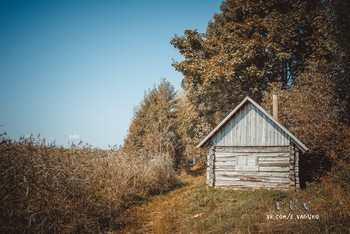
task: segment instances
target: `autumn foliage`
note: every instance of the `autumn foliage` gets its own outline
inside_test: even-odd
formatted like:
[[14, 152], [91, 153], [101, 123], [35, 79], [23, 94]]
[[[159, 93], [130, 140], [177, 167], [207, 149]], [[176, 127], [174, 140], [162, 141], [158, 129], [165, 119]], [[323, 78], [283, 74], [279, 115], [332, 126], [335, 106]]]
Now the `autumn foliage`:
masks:
[[136, 110], [130, 126], [129, 131], [124, 143], [123, 150], [131, 154], [152, 157], [152, 155], [167, 155], [172, 158], [176, 167], [180, 164], [181, 159], [180, 154], [180, 140], [178, 134], [178, 126], [176, 100], [176, 93], [173, 86], [167, 80], [162, 79], [160, 83], [152, 89], [146, 92], [144, 98]]
[[[202, 33], [195, 30], [186, 30], [183, 36], [175, 36], [170, 42], [184, 56], [184, 60], [172, 63], [175, 69], [183, 74], [182, 86], [188, 102], [185, 106], [191, 106], [192, 114], [182, 116], [187, 123], [191, 123], [190, 118], [197, 124], [187, 124], [190, 137], [184, 141], [188, 144], [198, 144], [245, 96], [249, 96], [269, 110], [271, 110], [272, 94], [278, 94], [280, 102], [280, 121], [312, 150], [302, 159], [308, 159], [304, 169], [315, 172], [308, 177], [318, 177], [332, 171], [338, 171], [340, 164], [343, 171], [348, 169], [350, 154], [348, 148], [349, 144], [350, 104], [350, 45], [350, 4], [346, 1], [321, 1], [317, 0], [299, 1], [259, 1], [251, 0], [245, 1], [227, 0], [222, 3], [220, 13], [215, 14], [213, 20], [209, 22], [206, 32]], [[322, 161], [322, 165], [317, 163]]]

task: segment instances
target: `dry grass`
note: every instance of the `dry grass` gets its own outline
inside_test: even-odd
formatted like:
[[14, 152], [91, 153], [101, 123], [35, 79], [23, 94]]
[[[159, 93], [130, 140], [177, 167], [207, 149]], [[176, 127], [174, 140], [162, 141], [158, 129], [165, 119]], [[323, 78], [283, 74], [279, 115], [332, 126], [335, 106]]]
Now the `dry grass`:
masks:
[[154, 196], [149, 199], [148, 202], [139, 206], [135, 206], [127, 212], [129, 215], [127, 217], [129, 225], [119, 231], [122, 233], [171, 233], [175, 232], [177, 227], [185, 233], [187, 232], [183, 229], [182, 218], [187, 217], [183, 213], [188, 205], [191, 195], [192, 197], [193, 188], [204, 182], [204, 175], [191, 176], [184, 173], [179, 177], [182, 181], [182, 186], [163, 194], [159, 196]]
[[[316, 183], [310, 184], [306, 189], [299, 192], [294, 195], [295, 199], [299, 202], [299, 206], [294, 213], [297, 214], [315, 214], [319, 216], [319, 219], [303, 219], [303, 216], [297, 220], [271, 220], [268, 224], [268, 230], [274, 233], [277, 233], [283, 230], [288, 233], [350, 233], [350, 199], [349, 201], [350, 193], [350, 187], [345, 187], [336, 182], [332, 181], [331, 177], [322, 178], [320, 183]], [[301, 201], [307, 201], [310, 205], [310, 210], [306, 211], [301, 208]]]
[[[135, 208], [134, 212], [137, 225], [124, 231], [131, 233], [244, 233], [349, 233], [350, 208], [349, 191], [327, 180], [323, 180], [321, 184], [310, 184], [307, 189], [297, 192], [291, 192], [275, 190], [265, 190], [245, 191], [210, 188], [205, 185], [205, 175], [197, 177], [187, 176], [181, 178], [186, 181], [187, 185], [161, 196], [154, 197], [146, 204]], [[281, 210], [275, 211], [275, 202], [280, 202]], [[305, 215], [318, 215], [319, 219], [309, 218]], [[284, 215], [288, 216], [289, 212], [295, 219], [282, 218]], [[293, 211], [289, 206], [290, 201], [295, 202], [296, 206], [292, 205]], [[304, 209], [302, 202], [307, 203], [309, 210]], [[268, 219], [267, 215], [273, 215], [275, 219]], [[282, 219], [276, 219], [276, 215], [281, 215]]]
[[102, 151], [85, 146], [66, 149], [47, 144], [43, 141], [29, 138], [16, 142], [2, 138], [0, 146], [0, 233], [7, 233], [70, 233], [74, 232], [83, 233], [96, 233], [120, 228], [124, 223], [123, 214], [129, 206], [151, 194], [158, 193], [168, 190], [177, 183], [176, 175], [173, 170], [171, 160], [164, 156], [150, 157], [134, 157], [124, 154], [119, 151]]
[[[205, 171], [200, 167], [188, 175], [182, 175], [185, 186], [172, 190], [178, 182], [170, 160], [165, 156], [151, 157], [132, 157], [117, 150], [103, 151], [84, 146], [65, 149], [30, 138], [18, 142], [2, 139], [0, 146], [0, 233], [98, 233], [102, 232], [133, 233], [300, 233], [348, 233], [350, 226], [350, 189], [347, 183], [339, 183], [330, 179], [322, 179], [321, 183], [308, 185], [306, 189], [298, 192], [289, 192], [272, 190], [238, 191], [210, 188], [205, 185]], [[289, 215], [287, 214], [300, 215], [307, 214], [318, 215], [319, 219], [267, 219], [268, 215]], [[298, 202], [295, 210], [290, 210], [289, 205], [290, 200]], [[281, 210], [275, 211], [275, 202], [280, 202]], [[308, 202], [309, 210], [302, 208], [302, 202]], [[162, 194], [150, 198], [149, 194]]]

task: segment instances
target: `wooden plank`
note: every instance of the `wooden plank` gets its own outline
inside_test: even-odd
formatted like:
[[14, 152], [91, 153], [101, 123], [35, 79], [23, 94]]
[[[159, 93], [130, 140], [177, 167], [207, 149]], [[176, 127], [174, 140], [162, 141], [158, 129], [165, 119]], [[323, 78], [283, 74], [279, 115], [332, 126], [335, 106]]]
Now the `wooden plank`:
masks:
[[215, 168], [216, 175], [217, 174], [224, 174], [222, 173], [227, 174], [231, 174], [232, 172], [232, 174], [236, 173], [235, 168], [231, 169], [233, 168]]
[[282, 178], [289, 179], [289, 175], [288, 173], [274, 172], [276, 173], [270, 172], [271, 173], [265, 172], [250, 172], [238, 173], [234, 171], [228, 172], [224, 171], [220, 171], [215, 174], [219, 176], [230, 177], [237, 177], [242, 178], [246, 177], [267, 178], [265, 179], [274, 178]]
[[287, 172], [289, 171], [289, 167], [259, 167], [259, 172]]
[[245, 144], [243, 145], [253, 145], [251, 141], [252, 135], [250, 134], [250, 130], [251, 128], [255, 128], [255, 126], [252, 126], [250, 111], [251, 107], [251, 106], [250, 102], [245, 109], [245, 122], [246, 120], [245, 127], [246, 127], [245, 130], [244, 134], [245, 138], [244, 137]]
[[253, 153], [262, 153], [266, 152], [273, 153], [288, 153], [289, 151], [289, 146], [277, 146], [265, 147], [259, 146], [251, 147], [231, 146], [216, 146], [215, 149], [216, 153], [219, 152], [226, 152]]
[[259, 160], [258, 163], [258, 165], [263, 166], [265, 165], [263, 164], [268, 164], [281, 163], [288, 164], [289, 166], [289, 161], [285, 160]]
[[288, 183], [290, 182], [290, 178], [280, 177], [267, 177], [251, 176], [247, 176], [243, 177], [239, 176], [231, 176], [219, 174], [217, 174], [216, 177], [216, 181], [228, 181], [232, 180], [237, 181], [258, 182], [280, 183]]
[[272, 183], [254, 182], [245, 182], [241, 183], [240, 181], [216, 181], [216, 186], [233, 186], [249, 188], [253, 189], [260, 188], [288, 188], [291, 186], [287, 183]]
[[215, 169], [226, 168], [235, 168], [236, 166], [235, 164], [227, 163], [215, 163], [215, 167], [214, 167]]
[[236, 171], [235, 167], [226, 167], [222, 166], [220, 167], [215, 167], [215, 172], [227, 171], [228, 172], [235, 172]]
[[289, 178], [278, 178], [270, 177], [272, 178], [261, 177], [263, 178], [259, 178], [263, 181], [261, 182], [277, 183], [284, 183], [288, 184], [290, 180]]
[[282, 159], [290, 161], [289, 160], [289, 155], [287, 154], [268, 153], [257, 153], [251, 152], [253, 153], [232, 153], [232, 155], [231, 156], [225, 155], [227, 156], [221, 156], [215, 157], [219, 159], [234, 158], [239, 156], [243, 156], [247, 157], [251, 156], [260, 157], [260, 158], [274, 160], [279, 158]]
[[217, 171], [217, 173], [216, 174], [220, 176], [236, 177], [253, 176], [257, 176], [259, 172], [251, 172], [239, 173], [235, 171], [230, 172], [224, 171]]
[[267, 123], [266, 118], [263, 118], [264, 115], [262, 111], [261, 110], [257, 110], [257, 114], [258, 113], [260, 117], [261, 115], [260, 122], [260, 138], [258, 139], [262, 139], [260, 141], [262, 145], [266, 146], [267, 145], [266, 142], [265, 134], [266, 134]]
[[216, 156], [225, 157], [230, 156], [234, 156], [234, 152], [225, 152], [217, 151], [215, 152]]
[[[248, 172], [252, 174], [241, 174], [240, 174], [233, 172], [224, 172], [222, 171], [215, 174], [220, 177], [235, 178], [259, 178], [264, 180], [275, 179], [273, 178], [279, 179], [277, 178], [287, 180], [289, 179], [289, 175], [286, 173], [280, 173], [282, 174], [276, 173], [271, 176], [263, 176], [259, 174], [261, 172]], [[252, 173], [257, 173], [255, 174]]]
[[234, 165], [236, 161], [236, 158], [235, 157], [227, 158], [229, 157], [225, 158], [217, 158], [216, 157], [215, 162], [231, 162], [232, 164], [232, 161]]
[[215, 183], [218, 186], [240, 186], [252, 188], [261, 188], [266, 187], [275, 188], [280, 187], [285, 188], [289, 188], [289, 183], [275, 182], [249, 182], [245, 181], [225, 180], [216, 180]]
[[215, 162], [215, 167], [226, 166], [230, 166], [234, 167], [236, 166], [236, 162], [234, 161], [217, 161], [219, 162]]
[[247, 156], [245, 157], [251, 156], [255, 156], [264, 159], [269, 159], [274, 160], [279, 158], [287, 160], [289, 160], [289, 154], [285, 153], [264, 153], [254, 152], [248, 153], [250, 152], [238, 153], [237, 152], [235, 153], [227, 154], [223, 155], [219, 153], [216, 153], [216, 159], [220, 160], [221, 159], [234, 158], [238, 156]]
[[232, 161], [230, 162], [235, 161], [236, 161], [236, 157], [216, 157], [215, 160], [217, 162], [224, 161], [222, 162], [227, 161]]
[[272, 153], [267, 153], [269, 152], [265, 153], [261, 153], [262, 156], [271, 157], [275, 157], [288, 158], [289, 156], [289, 152]]
[[284, 178], [289, 178], [289, 173], [283, 172], [285, 173], [277, 172], [238, 172], [234, 170], [227, 170], [226, 172], [226, 169], [216, 169], [216, 174], [218, 175], [237, 176], [243, 177], [244, 176], [256, 176], [265, 177]]
[[[267, 158], [270, 157], [274, 159], [275, 158], [289, 158], [289, 154], [288, 152], [282, 153], [275, 153], [265, 152], [259, 153], [258, 153], [253, 152], [248, 154], [251, 154], [258, 155], [258, 156]], [[243, 154], [242, 152], [241, 154]]]
[[226, 157], [218, 156], [220, 157], [216, 156], [215, 159], [217, 161], [232, 161], [236, 160], [236, 156], [229, 156], [231, 157], [227, 156]]
[[234, 167], [236, 166], [236, 162], [234, 161], [218, 161], [220, 162], [215, 162], [215, 168], [217, 168], [223, 166]]
[[277, 158], [263, 157], [258, 157], [258, 163], [268, 163], [270, 162], [275, 163], [273, 162], [280, 163], [288, 163], [289, 165], [289, 160], [286, 156], [286, 158], [275, 157]]
[[264, 162], [266, 163], [259, 163], [259, 167], [289, 167], [289, 163], [287, 162], [288, 163], [274, 162], [268, 163]]
[[227, 154], [223, 154], [225, 155], [218, 153], [216, 155], [216, 158], [221, 159], [219, 158], [224, 158], [222, 159], [227, 158], [236, 158], [234, 157], [239, 156], [234, 154], [235, 153]]
[[229, 159], [225, 159], [227, 160], [215, 160], [215, 164], [225, 164], [236, 165], [236, 160], [234, 159], [229, 160], [231, 159]]
[[267, 190], [275, 190], [288, 191], [290, 190], [289, 187], [281, 186], [283, 187], [270, 187], [264, 186], [266, 187], [260, 187], [254, 188], [243, 186], [239, 186], [235, 185], [237, 186], [216, 186], [219, 188], [234, 190], [245, 190], [249, 191], [254, 190], [258, 190], [262, 189]]
[[221, 182], [226, 181], [241, 181], [241, 178], [239, 177], [231, 177], [219, 176], [215, 179], [218, 181], [223, 181]]
[[225, 170], [235, 172], [236, 170], [235, 166], [218, 166], [220, 167], [215, 167], [215, 173], [218, 172], [223, 171], [227, 171]]
[[259, 171], [259, 170], [258, 166], [236, 166], [236, 170], [239, 171], [250, 171], [254, 172], [255, 171]]

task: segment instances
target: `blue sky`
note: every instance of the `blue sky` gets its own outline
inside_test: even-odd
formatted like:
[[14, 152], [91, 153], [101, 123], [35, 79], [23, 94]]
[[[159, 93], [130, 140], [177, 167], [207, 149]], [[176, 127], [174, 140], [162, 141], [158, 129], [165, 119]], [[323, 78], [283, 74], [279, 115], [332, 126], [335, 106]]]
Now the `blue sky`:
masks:
[[179, 90], [182, 77], [171, 65], [173, 59], [178, 61], [182, 59], [177, 50], [172, 47], [170, 40], [175, 34], [183, 35], [185, 29], [196, 29], [200, 32], [205, 32], [208, 23], [219, 10], [222, 0], [140, 1], [116, 1], [109, 0], [98, 1], [86, 0], [82, 1], [50, 0], [35, 1], [25, 0], [0, 0], [0, 7], [0, 112], [0, 132], [7, 132], [8, 136], [14, 139], [32, 134], [40, 134], [49, 141], [55, 141], [59, 145], [67, 146], [68, 142], [82, 140], [97, 147], [107, 149], [109, 145], [121, 145], [125, 137], [136, 106], [142, 101], [145, 91], [160, 81], [161, 76], [167, 79]]

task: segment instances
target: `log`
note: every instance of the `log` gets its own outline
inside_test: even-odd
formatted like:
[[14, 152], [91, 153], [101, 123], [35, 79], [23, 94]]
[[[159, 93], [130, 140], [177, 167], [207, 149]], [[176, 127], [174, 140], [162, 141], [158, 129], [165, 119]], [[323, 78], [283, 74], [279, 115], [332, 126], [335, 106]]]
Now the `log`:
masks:
[[227, 180], [229, 181], [222, 180], [218, 180], [214, 183], [218, 186], [240, 186], [250, 188], [263, 188], [267, 187], [268, 188], [289, 188], [289, 183], [273, 182], [253, 182], [241, 181]]
[[289, 170], [289, 168], [287, 167], [259, 167], [259, 172], [288, 172]]
[[233, 146], [216, 146], [215, 149], [216, 152], [226, 152], [230, 153], [230, 152], [249, 153], [254, 153], [252, 152], [259, 153], [266, 153], [270, 152], [277, 153], [288, 153], [289, 151], [289, 146], [272, 146], [267, 147], [263, 146], [245, 147]]

